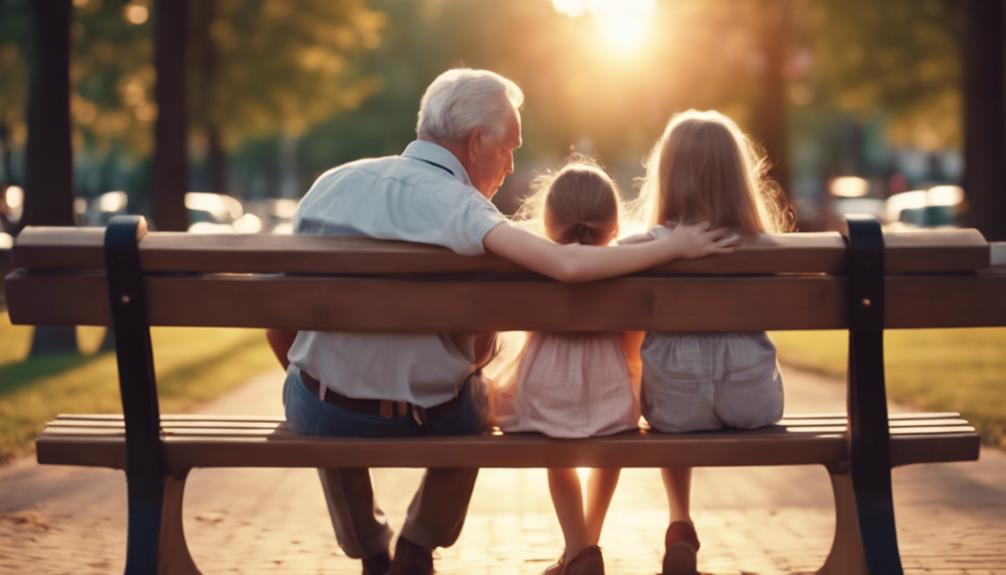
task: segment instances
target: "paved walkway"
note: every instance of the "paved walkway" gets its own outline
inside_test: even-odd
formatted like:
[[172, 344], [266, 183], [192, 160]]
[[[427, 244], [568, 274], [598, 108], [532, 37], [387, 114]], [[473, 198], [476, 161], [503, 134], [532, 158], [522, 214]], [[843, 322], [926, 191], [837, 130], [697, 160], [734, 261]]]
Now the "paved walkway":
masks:
[[[310, 470], [195, 470], [188, 484], [185, 513], [186, 531], [195, 560], [205, 573], [359, 573], [358, 564], [344, 557], [335, 545], [316, 475]], [[834, 519], [830, 488], [823, 468], [700, 469], [694, 475], [694, 513], [703, 543], [699, 568], [710, 573], [786, 573], [815, 571], [830, 547]], [[125, 481], [120, 471], [38, 466], [32, 460], [22, 460], [0, 470], [0, 573], [121, 573], [125, 535]], [[980, 463], [921, 465], [895, 470], [894, 485], [900, 545], [907, 573], [1006, 573], [1006, 453], [985, 449]], [[440, 574], [519, 574], [540, 572], [561, 550], [561, 536], [548, 499], [545, 474], [540, 470], [483, 470], [479, 480], [464, 533], [456, 546], [438, 552]], [[602, 539], [609, 574], [652, 574], [658, 570], [667, 511], [657, 470], [625, 470]], [[787, 410], [795, 412], [844, 410], [844, 386], [792, 369], [787, 370]], [[277, 413], [281, 375], [272, 371], [253, 380], [235, 392], [203, 410], [208, 413]], [[398, 526], [420, 472], [415, 470], [374, 471], [377, 492], [394, 525]]]

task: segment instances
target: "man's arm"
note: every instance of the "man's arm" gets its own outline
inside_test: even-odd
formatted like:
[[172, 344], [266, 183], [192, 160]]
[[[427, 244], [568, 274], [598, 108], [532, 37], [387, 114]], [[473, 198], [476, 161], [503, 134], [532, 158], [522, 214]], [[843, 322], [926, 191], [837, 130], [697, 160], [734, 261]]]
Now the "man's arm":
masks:
[[484, 237], [484, 246], [488, 251], [556, 280], [569, 283], [578, 283], [622, 275], [650, 268], [677, 258], [699, 258], [707, 255], [732, 252], [737, 241], [727, 228], [708, 230], [708, 224], [681, 225], [665, 236], [647, 242], [608, 247], [575, 244], [559, 245], [507, 223], [500, 223]]
[[298, 331], [291, 331], [271, 329], [266, 329], [266, 337], [271, 349], [284, 369], [287, 369], [289, 364], [288, 353], [297, 335]]

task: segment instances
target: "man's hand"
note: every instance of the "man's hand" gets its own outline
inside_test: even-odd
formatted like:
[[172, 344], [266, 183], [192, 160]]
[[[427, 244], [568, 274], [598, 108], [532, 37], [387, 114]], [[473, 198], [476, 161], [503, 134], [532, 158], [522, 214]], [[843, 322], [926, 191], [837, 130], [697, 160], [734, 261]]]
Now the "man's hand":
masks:
[[682, 224], [677, 226], [662, 240], [673, 244], [679, 257], [690, 259], [695, 259], [714, 254], [723, 254], [732, 252], [740, 242], [740, 237], [726, 228], [709, 229], [710, 225], [706, 221], [698, 224]]

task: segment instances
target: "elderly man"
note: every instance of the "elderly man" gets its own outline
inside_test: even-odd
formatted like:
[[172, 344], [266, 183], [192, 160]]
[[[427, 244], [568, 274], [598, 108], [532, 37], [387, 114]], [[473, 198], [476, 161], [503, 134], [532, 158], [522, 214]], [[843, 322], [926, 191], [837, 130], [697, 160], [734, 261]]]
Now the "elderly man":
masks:
[[[521, 145], [521, 90], [512, 81], [486, 70], [452, 69], [435, 78], [422, 98], [415, 140], [399, 156], [354, 161], [324, 173], [301, 201], [294, 223], [296, 234], [357, 235], [441, 245], [461, 254], [479, 254], [487, 250], [560, 281], [577, 282], [623, 274], [653, 266], [676, 257], [694, 257], [728, 251], [722, 230], [708, 231], [705, 226], [679, 226], [671, 236], [650, 243], [607, 248], [575, 245], [559, 246], [509, 224], [489, 200], [513, 169], [513, 151]], [[484, 396], [478, 372], [480, 352], [488, 348], [487, 338], [468, 334], [374, 334], [269, 331], [269, 341], [287, 369], [284, 398], [287, 420], [301, 434], [360, 437], [478, 434], [485, 429]], [[327, 469], [319, 471], [338, 542], [348, 556], [362, 559], [364, 574], [424, 574], [433, 572], [432, 549], [453, 544], [461, 531], [478, 469], [428, 469], [412, 501], [391, 562], [389, 547], [393, 532], [375, 503], [368, 469]]]

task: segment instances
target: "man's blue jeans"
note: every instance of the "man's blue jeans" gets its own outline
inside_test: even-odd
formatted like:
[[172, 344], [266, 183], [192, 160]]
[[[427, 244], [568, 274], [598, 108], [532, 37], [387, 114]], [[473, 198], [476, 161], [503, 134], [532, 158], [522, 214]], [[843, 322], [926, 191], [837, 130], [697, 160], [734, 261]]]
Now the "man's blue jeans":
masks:
[[[287, 421], [293, 430], [304, 435], [343, 437], [396, 437], [469, 435], [482, 433], [487, 427], [487, 413], [484, 387], [477, 376], [471, 377], [463, 387], [456, 403], [421, 427], [411, 416], [383, 417], [358, 413], [322, 401], [305, 386], [296, 367], [290, 366], [283, 393]], [[388, 550], [393, 533], [384, 514], [375, 503], [369, 468], [333, 469], [319, 471], [335, 533], [340, 546], [349, 557], [366, 558]], [[428, 548], [450, 546], [455, 542], [462, 528], [477, 474], [478, 468], [434, 468], [427, 471], [409, 506], [401, 534], [409, 541]]]

